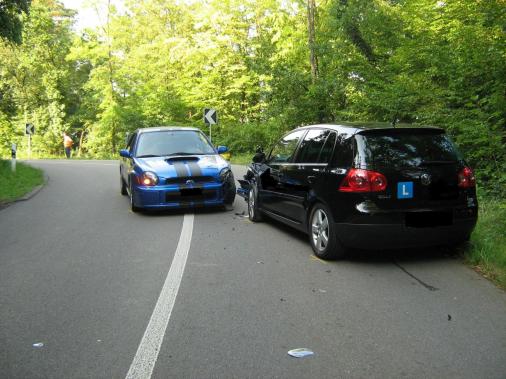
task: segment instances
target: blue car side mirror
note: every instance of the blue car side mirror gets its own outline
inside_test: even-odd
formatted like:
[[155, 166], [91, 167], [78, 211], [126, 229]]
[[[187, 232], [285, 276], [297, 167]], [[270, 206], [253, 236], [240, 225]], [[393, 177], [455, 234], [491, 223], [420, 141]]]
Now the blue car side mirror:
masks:
[[222, 154], [228, 151], [228, 148], [225, 146], [218, 146], [218, 148], [217, 149], [219, 154]]
[[131, 156], [130, 152], [126, 149], [121, 149], [119, 153], [121, 157], [127, 158], [131, 158]]

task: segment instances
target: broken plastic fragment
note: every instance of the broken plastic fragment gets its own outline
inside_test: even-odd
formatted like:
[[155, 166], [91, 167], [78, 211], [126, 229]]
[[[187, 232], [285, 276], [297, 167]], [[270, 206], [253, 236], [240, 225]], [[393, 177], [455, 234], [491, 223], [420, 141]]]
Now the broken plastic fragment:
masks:
[[300, 358], [313, 355], [314, 353], [314, 352], [306, 348], [296, 348], [298, 349], [293, 349], [289, 351], [288, 352], [289, 355], [293, 357]]
[[45, 345], [41, 342], [37, 342], [39, 343], [34, 343], [32, 346], [36, 348], [39, 348], [44, 346]]

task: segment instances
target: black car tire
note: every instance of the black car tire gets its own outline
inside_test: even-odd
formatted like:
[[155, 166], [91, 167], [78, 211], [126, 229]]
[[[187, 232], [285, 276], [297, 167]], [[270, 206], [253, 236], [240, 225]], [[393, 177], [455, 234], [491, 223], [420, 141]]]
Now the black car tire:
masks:
[[130, 203], [130, 207], [132, 212], [138, 212], [142, 209], [135, 205], [133, 194], [133, 188], [131, 183], [130, 182], [129, 195]]
[[320, 203], [316, 203], [313, 207], [310, 213], [308, 224], [308, 231], [310, 243], [315, 255], [320, 258], [326, 260], [343, 258], [346, 254], [346, 250], [338, 240], [332, 216], [328, 208], [324, 205]]
[[248, 215], [249, 219], [253, 222], [258, 222], [262, 220], [262, 215], [260, 209], [259, 211], [258, 202], [258, 190], [256, 186], [257, 185], [251, 185], [248, 197]]
[[123, 179], [120, 174], [120, 181], [121, 195], [125, 195], [124, 196], [128, 195], [128, 193], [127, 188]]

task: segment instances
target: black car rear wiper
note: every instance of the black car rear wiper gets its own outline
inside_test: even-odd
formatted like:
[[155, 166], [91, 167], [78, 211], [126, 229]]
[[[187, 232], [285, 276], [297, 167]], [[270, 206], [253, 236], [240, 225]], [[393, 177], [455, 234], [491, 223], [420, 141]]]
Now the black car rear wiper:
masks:
[[140, 155], [135, 157], [138, 158], [144, 158], [155, 157], [159, 157], [159, 155], [149, 154], [144, 154], [146, 155]]
[[424, 166], [435, 165], [439, 165], [454, 164], [458, 162], [455, 160], [428, 160], [426, 161], [422, 161], [420, 164], [420, 166], [426, 165]]

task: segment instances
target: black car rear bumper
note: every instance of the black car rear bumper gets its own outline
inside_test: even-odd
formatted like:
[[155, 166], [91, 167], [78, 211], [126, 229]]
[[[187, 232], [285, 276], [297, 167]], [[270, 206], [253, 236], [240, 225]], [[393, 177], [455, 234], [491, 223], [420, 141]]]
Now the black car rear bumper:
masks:
[[454, 245], [468, 240], [470, 235], [473, 230], [476, 223], [476, 219], [466, 219], [464, 220], [457, 220], [451, 225], [445, 226], [423, 227], [409, 227], [404, 224], [360, 224], [338, 223], [335, 224], [337, 236], [341, 243], [348, 248], [364, 249], [369, 250], [424, 247], [446, 245]]

